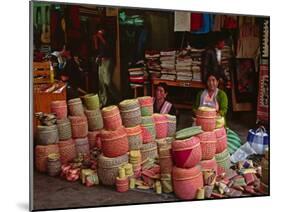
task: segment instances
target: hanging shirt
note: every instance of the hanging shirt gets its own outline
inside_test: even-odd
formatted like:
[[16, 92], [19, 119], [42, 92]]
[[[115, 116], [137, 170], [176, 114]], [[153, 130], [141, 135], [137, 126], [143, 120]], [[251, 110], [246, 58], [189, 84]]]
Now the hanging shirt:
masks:
[[190, 25], [191, 13], [189, 12], [179, 11], [175, 11], [174, 28], [175, 33], [177, 31], [190, 31], [191, 26]]
[[[205, 13], [203, 13], [202, 18], [202, 23], [201, 27], [197, 30], [193, 30], [192, 33], [199, 34], [207, 33], [211, 31], [213, 27], [213, 15]], [[191, 21], [193, 22], [192, 18]]]
[[191, 13], [191, 31], [196, 31], [200, 29], [202, 27], [203, 23], [203, 14], [201, 13]]

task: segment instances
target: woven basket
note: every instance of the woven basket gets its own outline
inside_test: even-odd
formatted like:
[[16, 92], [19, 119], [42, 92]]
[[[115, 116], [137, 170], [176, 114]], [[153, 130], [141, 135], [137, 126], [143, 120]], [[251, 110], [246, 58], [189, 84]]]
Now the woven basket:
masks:
[[172, 177], [171, 173], [169, 174], [161, 174], [161, 183], [162, 189], [164, 193], [169, 193], [173, 192]]
[[101, 136], [100, 138], [101, 134], [100, 136], [101, 131], [99, 130], [95, 130], [97, 131], [89, 131], [88, 134], [88, 140], [90, 148], [91, 149], [96, 147], [100, 149], [101, 147]]
[[57, 143], [59, 139], [58, 132], [58, 130], [57, 125], [47, 126], [43, 126], [39, 125], [38, 127], [37, 125], [37, 144], [42, 145], [47, 145]]
[[75, 138], [83, 138], [87, 136], [88, 132], [88, 127], [87, 118], [84, 116], [71, 116], [68, 118], [70, 118], [72, 130], [72, 137]]
[[197, 111], [196, 112], [196, 116], [208, 118], [216, 118], [216, 109], [208, 107], [199, 107]]
[[172, 151], [173, 161], [176, 166], [182, 168], [189, 168], [195, 166], [202, 158], [202, 153], [200, 145], [200, 140], [196, 137], [192, 137], [184, 140], [177, 140], [173, 141], [172, 146]]
[[117, 192], [125, 192], [129, 190], [129, 179], [128, 177], [124, 178], [121, 178], [117, 177], [116, 180], [116, 188]]
[[129, 145], [129, 150], [139, 150], [141, 147], [143, 142], [142, 131], [140, 125], [137, 125], [137, 126], [129, 128], [125, 128], [125, 131], [126, 129]]
[[104, 130], [101, 131], [101, 136], [102, 150], [103, 154], [107, 157], [117, 157], [123, 155], [129, 151], [129, 147], [127, 135], [126, 131], [124, 127], [120, 127], [120, 128], [114, 131], [110, 131]]
[[269, 183], [269, 164], [268, 159], [267, 161], [264, 157], [261, 162], [262, 171], [262, 175], [261, 180], [264, 184], [268, 185]]
[[65, 100], [58, 100], [56, 101], [52, 101], [51, 104], [51, 112], [56, 114], [56, 118], [59, 119], [57, 120], [67, 118], [67, 105]]
[[35, 148], [35, 165], [36, 169], [40, 172], [47, 172], [48, 162], [47, 163], [48, 159], [48, 155], [53, 153], [55, 154], [59, 154], [59, 148], [57, 144], [52, 144], [50, 145], [46, 145], [48, 146], [42, 145], [37, 145]]
[[133, 127], [138, 125], [141, 124], [141, 114], [139, 106], [138, 108], [136, 108], [129, 110], [124, 111], [122, 110], [120, 111], [123, 125], [126, 127]]
[[155, 123], [156, 137], [158, 139], [164, 138], [167, 137], [168, 133], [168, 121], [166, 116], [161, 114], [153, 114], [153, 118]]
[[67, 140], [71, 138], [72, 136], [71, 124], [69, 119], [67, 118], [63, 118], [65, 119], [57, 120], [57, 124], [58, 130], [59, 140]]
[[163, 147], [165, 148], [160, 148], [159, 151], [159, 162], [161, 173], [162, 174], [170, 174], [172, 172], [173, 162], [172, 158], [171, 147]]
[[90, 110], [96, 110], [100, 108], [99, 99], [98, 95], [96, 94], [90, 93], [92, 94], [88, 94], [84, 95], [84, 101], [87, 109]]
[[216, 136], [214, 132], [205, 132], [198, 135], [197, 136], [200, 140], [201, 149], [202, 153], [202, 160], [208, 160], [212, 159], [215, 155], [216, 151]]
[[75, 158], [77, 154], [76, 153], [76, 149], [74, 140], [70, 139], [69, 140], [61, 141], [60, 140], [58, 144], [59, 148], [61, 163], [63, 164], [67, 163], [71, 161]]
[[175, 166], [174, 165], [172, 174], [173, 180], [173, 185], [174, 191], [177, 197], [181, 198], [179, 199], [190, 200], [195, 199], [197, 193], [197, 189], [201, 187], [203, 187], [203, 180], [202, 173], [199, 166], [195, 166], [191, 168], [187, 169], [185, 169], [179, 168]]
[[48, 155], [47, 164], [47, 171], [49, 176], [56, 176], [60, 174], [61, 170], [61, 165], [60, 158], [59, 154], [53, 153]]
[[218, 171], [217, 170], [218, 166], [216, 161], [215, 158], [215, 157], [209, 160], [202, 160], [201, 159], [200, 164], [202, 168], [202, 171], [207, 170], [211, 170], [211, 169], [215, 171], [217, 173]]
[[176, 116], [171, 115], [167, 114], [164, 115], [167, 117], [168, 123], [168, 131], [167, 136], [170, 137], [175, 136], [176, 132]]
[[85, 113], [87, 117], [88, 123], [88, 125], [89, 131], [99, 130], [103, 128], [103, 120], [100, 109], [95, 109], [97, 110], [86, 110]]
[[78, 138], [73, 141], [75, 141], [75, 145], [77, 154], [80, 154], [89, 156], [90, 154], [90, 149], [88, 139], [87, 137], [83, 138]]
[[125, 154], [121, 156], [114, 158], [110, 158], [106, 157], [102, 154], [101, 154], [98, 159], [98, 176], [102, 184], [107, 185], [114, 185], [115, 183], [116, 178], [118, 175], [118, 167], [119, 167], [127, 163], [128, 163], [128, 154]]
[[148, 96], [143, 96], [145, 97], [139, 97], [138, 100], [140, 105], [141, 111], [141, 115], [144, 116], [151, 116], [153, 113], [153, 101], [152, 97]]
[[230, 157], [228, 150], [227, 149], [222, 152], [215, 155], [215, 157], [218, 167], [218, 175], [222, 174], [222, 173], [226, 172], [226, 170], [230, 168], [231, 164]]
[[81, 99], [79, 98], [74, 98], [76, 99], [72, 99], [68, 100], [68, 106], [69, 112], [71, 116], [84, 116], [84, 110]]
[[125, 111], [132, 110], [138, 108], [140, 108], [140, 105], [137, 99], [126, 99], [128, 100], [124, 100], [121, 102], [119, 104], [120, 111]]
[[216, 119], [214, 118], [209, 118], [201, 117], [197, 116], [196, 119], [196, 124], [197, 126], [201, 126], [203, 131], [213, 131], [215, 129], [216, 123]]
[[113, 105], [114, 106], [109, 106], [102, 109], [102, 115], [104, 124], [104, 128], [108, 130], [115, 130], [121, 127], [122, 126], [122, 122], [119, 110], [117, 106]]
[[154, 141], [156, 138], [156, 133], [154, 121], [152, 117], [150, 116], [144, 116], [146, 117], [142, 117], [142, 122], [141, 127], [142, 131], [143, 141], [144, 144]]
[[142, 161], [144, 161], [148, 158], [154, 159], [158, 157], [157, 145], [156, 142], [151, 142], [149, 143], [143, 144], [141, 148], [141, 157]]
[[214, 133], [215, 131], [217, 141], [216, 146], [216, 154], [223, 152], [226, 148], [227, 150], [227, 138], [226, 131], [224, 127], [221, 128], [217, 129], [214, 130]]
[[161, 139], [156, 139], [155, 141], [157, 144], [158, 150], [162, 148], [171, 148], [171, 142], [169, 142], [168, 143], [167, 138], [163, 138]]

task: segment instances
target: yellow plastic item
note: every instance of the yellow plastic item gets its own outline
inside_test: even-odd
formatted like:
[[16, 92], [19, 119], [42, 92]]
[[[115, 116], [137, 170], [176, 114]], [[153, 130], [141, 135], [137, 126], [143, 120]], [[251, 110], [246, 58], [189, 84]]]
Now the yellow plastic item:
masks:
[[134, 189], [136, 185], [136, 179], [132, 177], [130, 179], [130, 189]]
[[118, 169], [119, 177], [120, 178], [122, 179], [126, 177], [125, 170], [123, 167], [119, 167]]

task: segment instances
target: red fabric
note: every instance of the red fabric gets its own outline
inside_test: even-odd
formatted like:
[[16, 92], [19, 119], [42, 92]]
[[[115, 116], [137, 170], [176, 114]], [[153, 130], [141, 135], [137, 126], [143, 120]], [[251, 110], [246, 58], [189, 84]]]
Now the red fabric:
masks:
[[192, 151], [192, 149], [188, 149], [190, 150], [177, 151], [173, 151], [172, 154], [173, 160], [175, 164], [177, 167], [181, 167], [183, 168], [185, 164], [185, 163], [189, 157]]
[[70, 17], [72, 25], [73, 28], [78, 29], [80, 28], [79, 10], [79, 6], [77, 5], [72, 5], [70, 8]]
[[201, 29], [201, 28], [203, 24], [203, 15], [200, 13], [191, 13], [191, 31], [196, 31], [200, 29]]
[[226, 16], [224, 22], [224, 28], [227, 29], [236, 29], [237, 27], [237, 17], [235, 16]]

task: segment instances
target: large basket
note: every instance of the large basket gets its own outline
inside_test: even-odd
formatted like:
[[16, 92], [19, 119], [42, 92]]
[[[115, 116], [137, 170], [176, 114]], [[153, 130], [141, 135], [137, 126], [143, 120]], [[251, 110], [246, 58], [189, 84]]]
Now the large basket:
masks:
[[122, 110], [120, 111], [123, 125], [126, 127], [133, 127], [138, 125], [141, 124], [141, 114], [139, 106], [138, 108], [136, 108], [128, 110]]
[[154, 121], [152, 117], [150, 116], [144, 116], [146, 117], [142, 117], [142, 122], [141, 126], [143, 139], [143, 143], [145, 144], [150, 142], [155, 141], [156, 137], [156, 133]]
[[214, 132], [205, 132], [198, 135], [196, 136], [200, 139], [200, 143], [202, 152], [202, 160], [208, 160], [212, 159], [215, 155], [216, 151], [216, 136]]
[[88, 140], [90, 148], [90, 149], [95, 148], [95, 147], [100, 149], [101, 147], [101, 134], [100, 136], [101, 130], [97, 130], [95, 131], [89, 131], [88, 134]]
[[117, 177], [116, 180], [116, 188], [117, 192], [127, 192], [129, 189], [129, 179], [128, 177], [122, 178]]
[[166, 116], [162, 114], [153, 114], [153, 118], [155, 123], [156, 137], [158, 139], [159, 139], [167, 137], [168, 133], [168, 121]]
[[173, 185], [174, 191], [177, 197], [181, 198], [179, 199], [190, 200], [195, 199], [197, 192], [198, 188], [204, 187], [203, 186], [203, 180], [202, 173], [199, 166], [195, 166], [191, 168], [187, 169], [185, 169], [179, 168], [175, 166], [174, 165], [172, 174], [173, 178]]
[[136, 125], [138, 126], [127, 128], [124, 129], [126, 130], [129, 144], [129, 150], [139, 150], [141, 147], [143, 142], [142, 131], [140, 125]]
[[217, 174], [217, 170], [218, 166], [217, 163], [215, 159], [215, 157], [209, 160], [201, 160], [200, 162], [201, 168], [202, 166], [202, 171], [209, 170], [214, 170]]
[[227, 138], [226, 131], [224, 127], [221, 128], [217, 129], [214, 130], [214, 133], [215, 131], [217, 141], [216, 146], [216, 154], [223, 152], [226, 148], [227, 150]]
[[60, 140], [58, 144], [59, 148], [61, 163], [63, 164], [67, 163], [71, 161], [75, 158], [77, 154], [76, 153], [76, 149], [74, 140], [70, 139], [69, 140], [61, 141]]
[[144, 161], [149, 158], [152, 159], [154, 159], [158, 157], [157, 145], [156, 142], [152, 142], [144, 144], [143, 144], [141, 148], [141, 157], [142, 161]]
[[202, 158], [202, 153], [200, 145], [200, 140], [196, 137], [192, 137], [184, 140], [177, 140], [173, 141], [172, 146], [172, 154], [174, 163], [177, 167], [184, 168], [189, 168], [195, 166]]
[[119, 167], [127, 163], [128, 163], [128, 154], [125, 154], [121, 156], [113, 158], [110, 158], [106, 157], [102, 154], [101, 154], [98, 159], [98, 176], [102, 184], [107, 185], [114, 185], [115, 183], [116, 178], [118, 175], [118, 167]]
[[57, 124], [58, 130], [59, 140], [67, 140], [71, 138], [72, 136], [71, 124], [69, 119], [67, 118], [63, 118], [65, 119], [57, 120]]
[[167, 136], [170, 137], [171, 137], [175, 136], [176, 132], [176, 116], [171, 115], [167, 114], [164, 115], [167, 117], [168, 121], [168, 131]]
[[101, 134], [102, 150], [103, 154], [107, 157], [117, 157], [123, 155], [129, 151], [129, 147], [127, 135], [126, 131], [124, 127], [120, 127], [120, 128], [114, 131], [101, 130]]
[[88, 139], [87, 137], [83, 138], [78, 138], [73, 141], [75, 141], [75, 145], [77, 154], [80, 154], [89, 156], [90, 154], [90, 149]]
[[103, 128], [103, 121], [100, 109], [95, 109], [97, 110], [86, 110], [85, 113], [87, 117], [88, 123], [88, 125], [89, 131], [99, 130]]
[[67, 118], [67, 105], [65, 100], [58, 100], [56, 101], [52, 101], [51, 104], [51, 112], [56, 114], [56, 118], [59, 119], [57, 120]]
[[90, 110], [96, 110], [100, 108], [99, 99], [98, 95], [96, 94], [90, 93], [92, 94], [88, 94], [84, 95], [84, 101], [87, 109]]
[[169, 193], [173, 192], [172, 177], [171, 173], [169, 174], [161, 174], [161, 183], [162, 189], [164, 193]]
[[215, 157], [218, 167], [218, 175], [222, 174], [222, 173], [226, 172], [226, 170], [230, 168], [231, 164], [230, 157], [230, 155], [227, 149], [224, 150], [224, 151], [215, 155]]
[[161, 174], [171, 174], [172, 170], [173, 164], [172, 156], [171, 147], [163, 147], [158, 150], [159, 155], [159, 161]]
[[46, 126], [42, 126], [40, 125], [38, 126], [37, 127], [37, 144], [41, 145], [45, 145], [54, 144], [58, 142], [59, 138], [58, 134], [58, 130], [57, 125]]
[[87, 118], [84, 116], [71, 116], [68, 118], [70, 118], [72, 130], [72, 137], [75, 138], [83, 138], [87, 136], [88, 132], [88, 127]]
[[141, 115], [144, 116], [151, 116], [153, 113], [153, 101], [152, 97], [148, 96], [143, 96], [145, 97], [139, 97], [138, 99], [141, 109]]
[[108, 130], [115, 130], [121, 127], [122, 126], [122, 122], [120, 114], [120, 112], [117, 106], [113, 105], [111, 106], [109, 106], [102, 109], [102, 115], [104, 124], [104, 128]]
[[74, 98], [76, 99], [72, 99], [68, 100], [68, 106], [69, 112], [71, 116], [84, 116], [84, 110], [81, 99], [79, 98]]
[[133, 110], [137, 108], [141, 108], [140, 107], [138, 100], [134, 99], [128, 99], [124, 100], [121, 102], [119, 104], [120, 111], [124, 111]]
[[35, 148], [35, 165], [36, 169], [40, 172], [47, 172], [47, 167], [48, 167], [47, 163], [48, 159], [48, 155], [53, 153], [58, 154], [59, 154], [59, 148], [57, 144], [53, 144], [49, 145], [46, 145], [48, 146], [42, 145], [37, 145]]

